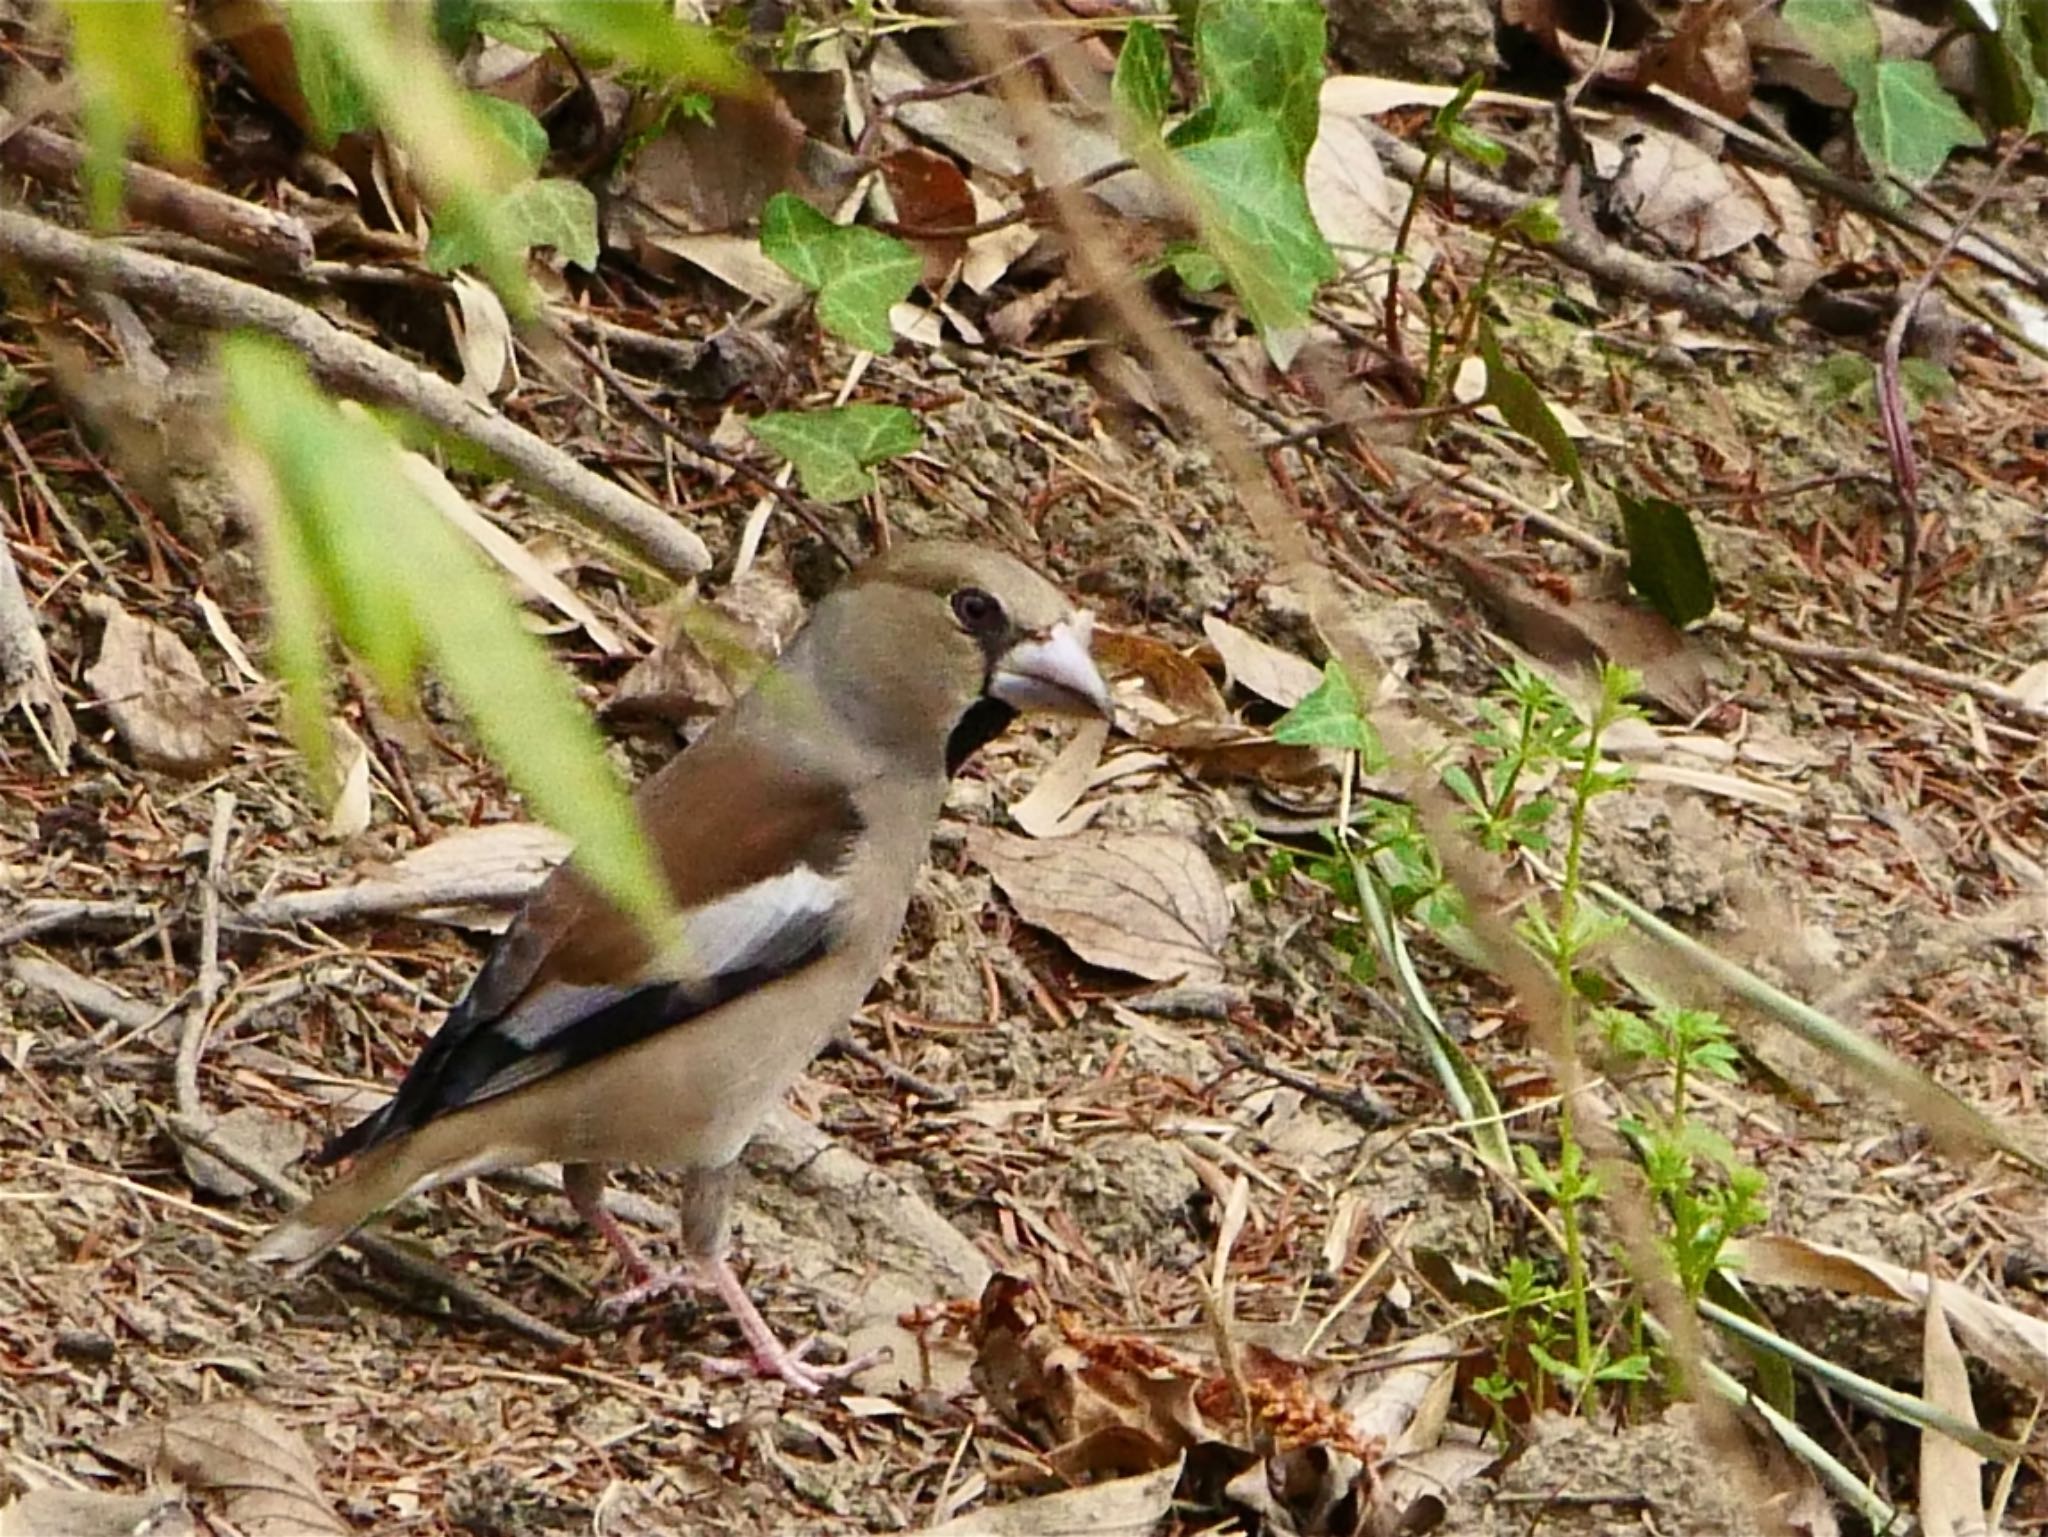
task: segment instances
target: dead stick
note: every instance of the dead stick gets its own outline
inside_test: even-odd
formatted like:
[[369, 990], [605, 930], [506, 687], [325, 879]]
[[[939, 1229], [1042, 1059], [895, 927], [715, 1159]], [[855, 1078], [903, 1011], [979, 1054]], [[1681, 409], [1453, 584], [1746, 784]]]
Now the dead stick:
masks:
[[[479, 1316], [547, 1348], [565, 1353], [582, 1351], [585, 1341], [474, 1285], [441, 1266], [374, 1234], [357, 1232], [346, 1241], [379, 1268], [408, 1281], [435, 1289]], [[209, 1128], [185, 1116], [173, 1115], [163, 1119], [167, 1131], [178, 1142], [208, 1155], [247, 1179], [282, 1204], [295, 1206], [307, 1200], [307, 1190], [217, 1138]]]
[[[266, 269], [301, 272], [314, 256], [313, 238], [303, 220], [133, 161], [122, 162], [123, 210], [134, 219], [187, 234], [209, 245], [239, 253]], [[46, 185], [64, 187], [75, 184], [86, 154], [82, 146], [58, 133], [32, 124], [13, 124], [0, 131], [0, 164]]]
[[490, 875], [406, 880], [367, 880], [348, 885], [287, 893], [248, 903], [234, 917], [243, 927], [269, 927], [301, 922], [324, 923], [413, 912], [426, 908], [464, 905], [513, 906], [532, 893], [548, 873], [540, 869], [520, 869]]
[[1707, 621], [1710, 626], [1798, 661], [1883, 672], [1945, 690], [1967, 694], [2029, 724], [2048, 728], [2048, 706], [2035, 704], [2011, 690], [1985, 680], [1873, 648], [1836, 645], [1804, 641], [1769, 630], [1744, 626], [1740, 621], [1726, 616]]
[[289, 298], [215, 272], [85, 237], [17, 211], [0, 210], [0, 265], [7, 260], [114, 291], [183, 321], [221, 329], [254, 328], [290, 343], [325, 381], [365, 396], [406, 407], [433, 424], [489, 451], [532, 487], [582, 521], [632, 547], [663, 572], [681, 581], [709, 569], [710, 553], [697, 535], [652, 504], [588, 469], [543, 439], [464, 394], [458, 386], [343, 330]]
[[221, 884], [236, 801], [233, 792], [223, 789], [215, 791], [206, 870], [201, 895], [201, 930], [199, 969], [195, 996], [184, 1017], [174, 1068], [174, 1094], [180, 1115], [196, 1122], [205, 1116], [198, 1083], [198, 1067], [212, 1010], [219, 997], [222, 979], [219, 957], [221, 922]]

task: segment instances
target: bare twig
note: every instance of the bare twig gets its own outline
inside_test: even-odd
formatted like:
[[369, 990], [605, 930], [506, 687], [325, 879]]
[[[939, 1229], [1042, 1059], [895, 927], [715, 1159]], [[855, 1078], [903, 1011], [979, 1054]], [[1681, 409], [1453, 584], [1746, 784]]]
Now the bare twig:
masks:
[[[1706, 323], [1757, 333], [1766, 333], [1786, 309], [1780, 302], [1739, 294], [1673, 266], [1566, 228], [1542, 250], [1614, 287], [1680, 309]], [[1517, 216], [1534, 200], [1463, 168], [1442, 162], [1431, 171], [1432, 182], [1442, 177], [1454, 197], [1500, 223]], [[1426, 158], [1424, 153], [1369, 121], [1359, 124], [1392, 174], [1412, 183], [1422, 174]]]
[[222, 900], [221, 887], [236, 801], [232, 791], [222, 789], [215, 791], [206, 870], [201, 889], [201, 930], [198, 978], [194, 996], [184, 1018], [174, 1068], [174, 1095], [179, 1114], [187, 1118], [204, 1118], [198, 1080], [198, 1068], [213, 1007], [219, 998], [222, 976], [219, 960]]
[[0, 715], [20, 706], [50, 763], [61, 773], [67, 769], [77, 733], [63, 699], [37, 622], [6, 539], [0, 535]]
[[320, 924], [407, 913], [435, 907], [469, 905], [513, 907], [530, 895], [545, 877], [543, 870], [504, 871], [484, 876], [367, 880], [340, 886], [277, 895], [246, 904], [233, 917], [240, 927], [266, 927], [302, 923]]
[[5, 925], [0, 927], [0, 949], [44, 934], [73, 927], [144, 924], [157, 920], [159, 910], [151, 904], [129, 901], [70, 899], [38, 899], [25, 902], [5, 915]]
[[[241, 254], [264, 268], [294, 273], [302, 271], [315, 255], [312, 236], [303, 220], [249, 200], [227, 194], [136, 161], [122, 162], [123, 211], [134, 219], [183, 233], [210, 245]], [[48, 129], [19, 122], [0, 134], [0, 164], [46, 185], [65, 187], [75, 183], [86, 153], [80, 144]]]
[[[486, 1321], [494, 1323], [553, 1351], [582, 1352], [585, 1341], [478, 1287], [436, 1263], [375, 1234], [358, 1232], [346, 1241], [379, 1268], [402, 1279], [434, 1289]], [[185, 1116], [173, 1115], [164, 1119], [165, 1128], [178, 1143], [206, 1154], [246, 1178], [282, 1204], [295, 1206], [307, 1200], [307, 1189], [218, 1138], [208, 1126]]]
[[1252, 1071], [1299, 1092], [1306, 1097], [1332, 1106], [1361, 1126], [1371, 1130], [1383, 1128], [1396, 1118], [1385, 1102], [1359, 1089], [1335, 1089], [1315, 1077], [1263, 1058], [1241, 1044], [1231, 1041], [1224, 1044], [1228, 1054]]
[[58, 962], [39, 956], [23, 956], [9, 962], [9, 975], [24, 986], [44, 991], [84, 1014], [134, 1033], [152, 1029], [168, 1016], [169, 1010], [133, 997], [94, 978], [87, 977]]
[[1798, 661], [1885, 673], [1947, 691], [1969, 695], [2028, 725], [2048, 728], [2048, 707], [2036, 704], [1995, 683], [1874, 648], [1825, 644], [1801, 640], [1773, 631], [1747, 626], [1733, 616], [1720, 616], [1707, 621], [1710, 626]]
[[586, 468], [540, 437], [467, 396], [459, 387], [343, 330], [293, 300], [215, 272], [87, 238], [17, 211], [0, 210], [0, 259], [105, 287], [185, 321], [227, 330], [247, 326], [288, 341], [329, 384], [410, 409], [434, 425], [480, 446], [573, 516], [622, 541], [671, 577], [686, 579], [710, 567], [710, 554], [699, 537], [657, 507]]

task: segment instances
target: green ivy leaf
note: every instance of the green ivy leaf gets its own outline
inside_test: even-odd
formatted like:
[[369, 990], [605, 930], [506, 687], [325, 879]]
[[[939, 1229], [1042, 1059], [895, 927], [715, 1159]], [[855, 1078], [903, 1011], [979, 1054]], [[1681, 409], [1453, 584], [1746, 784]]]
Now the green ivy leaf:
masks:
[[1196, 208], [1206, 248], [1222, 268], [1252, 321], [1270, 343], [1275, 332], [1304, 325], [1318, 284], [1336, 276], [1339, 266], [1312, 215], [1298, 169], [1290, 163], [1288, 146], [1274, 125], [1253, 125], [1176, 150], [1174, 159], [1187, 174], [1189, 195]]
[[200, 149], [197, 104], [178, 26], [164, 0], [112, 5], [100, 0], [65, 0], [63, 11], [69, 22], [73, 71], [81, 99], [87, 154], [83, 175], [90, 216], [96, 228], [112, 226], [120, 206], [123, 161], [130, 141], [138, 138], [167, 159], [184, 162], [196, 160]]
[[1637, 497], [1617, 487], [1614, 491], [1623, 517], [1624, 541], [1630, 557], [1629, 582], [1664, 618], [1681, 627], [1703, 618], [1712, 611], [1717, 600], [1714, 579], [1689, 513], [1679, 504], [1658, 496]]
[[749, 430], [764, 444], [793, 463], [806, 493], [824, 502], [851, 501], [874, 487], [876, 480], [868, 467], [917, 450], [922, 442], [921, 428], [915, 414], [899, 406], [859, 404], [801, 413], [771, 413], [750, 421]]
[[1334, 659], [1326, 663], [1322, 682], [1272, 726], [1271, 736], [1277, 743], [1357, 751], [1371, 769], [1384, 760], [1377, 737], [1363, 716], [1348, 676], [1340, 663]]
[[1201, 247], [1187, 242], [1175, 242], [1168, 245], [1162, 253], [1162, 260], [1191, 292], [1202, 293], [1222, 287], [1227, 280], [1227, 275], [1221, 265]]
[[857, 348], [885, 355], [893, 349], [895, 337], [889, 319], [890, 308], [906, 299], [921, 278], [922, 261], [908, 244], [871, 229], [837, 225], [800, 198], [785, 192], [772, 197], [762, 213], [760, 242], [763, 253], [817, 294], [818, 315], [825, 328]]
[[1251, 127], [1277, 133], [1291, 180], [1299, 181], [1317, 134], [1326, 44], [1326, 18], [1320, 0], [1202, 0], [1196, 10], [1193, 32], [1195, 63], [1215, 118], [1204, 139], [1231, 136]]
[[1112, 102], [1121, 114], [1119, 133], [1139, 133], [1145, 138], [1157, 138], [1170, 105], [1171, 71], [1166, 45], [1158, 29], [1142, 20], [1131, 23], [1119, 52], [1112, 82]]
[[1485, 402], [1497, 408], [1511, 428], [1536, 443], [1555, 472], [1568, 476], [1583, 489], [1580, 462], [1573, 442], [1529, 376], [1506, 363], [1491, 325], [1482, 323], [1478, 336], [1487, 372]]
[[468, 96], [468, 106], [485, 124], [487, 131], [494, 133], [504, 142], [529, 173], [538, 172], [551, 146], [547, 130], [531, 112], [514, 102], [475, 91]]
[[487, 220], [518, 250], [552, 246], [566, 262], [593, 271], [599, 258], [596, 198], [581, 183], [552, 177], [520, 184], [483, 206], [472, 216], [460, 205], [451, 206], [436, 219], [424, 259], [430, 270], [443, 273], [480, 261], [490, 245], [483, 223]]
[[1944, 164], [1950, 152], [1958, 146], [1981, 146], [1985, 141], [1980, 130], [1941, 85], [1932, 64], [1920, 59], [1887, 59], [1876, 64], [1867, 90], [1859, 90], [1852, 117], [1858, 142], [1875, 170], [1894, 175], [1915, 186], [1925, 183]]
[[1881, 57], [1882, 41], [1871, 0], [1785, 0], [1780, 15], [1812, 52], [1839, 75], [1860, 98], [1864, 94]]
[[[399, 629], [416, 643], [398, 693], [408, 692], [419, 656], [429, 654], [484, 743], [536, 810], [575, 841], [578, 866], [628, 913], [651, 927], [662, 925], [671, 905], [634, 810], [570, 684], [525, 626], [514, 603], [444, 517], [411, 488], [390, 441], [367, 417], [340, 412], [280, 343], [244, 335], [222, 343], [234, 431], [270, 470], [278, 492], [276, 518], [299, 538], [275, 541], [271, 570], [284, 574], [285, 663], [300, 695], [289, 716], [294, 727], [324, 730], [324, 718], [307, 714], [306, 673], [318, 665], [320, 622], [308, 593], [317, 592], [335, 626], [349, 643]], [[379, 684], [392, 660], [379, 661]]]

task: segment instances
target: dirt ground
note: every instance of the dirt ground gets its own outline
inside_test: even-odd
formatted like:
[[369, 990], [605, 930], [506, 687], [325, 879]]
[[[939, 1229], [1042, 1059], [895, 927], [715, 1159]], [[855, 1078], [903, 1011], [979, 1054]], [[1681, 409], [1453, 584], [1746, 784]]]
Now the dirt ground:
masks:
[[[1195, 835], [1229, 884], [1235, 911], [1224, 984], [1187, 1013], [1020, 922], [967, 851], [970, 829], [999, 826], [1063, 745], [1057, 731], [1022, 731], [989, 751], [958, 785], [896, 961], [854, 1027], [859, 1040], [945, 1099], [852, 1056], [822, 1060], [753, 1164], [738, 1236], [757, 1296], [781, 1330], [895, 1353], [841, 1402], [799, 1402], [777, 1386], [705, 1380], [692, 1360], [735, 1348], [729, 1320], [687, 1300], [604, 1325], [590, 1304], [615, 1278], [560, 1196], [488, 1180], [407, 1205], [388, 1224], [398, 1240], [581, 1342], [549, 1349], [350, 1256], [282, 1282], [243, 1262], [273, 1202], [185, 1159], [164, 1127], [218, 792], [235, 799], [222, 875], [224, 1000], [198, 1068], [203, 1105], [282, 1162], [398, 1073], [477, 964], [478, 936], [419, 919], [244, 928], [235, 915], [262, 896], [341, 883], [420, 844], [381, 766], [368, 830], [329, 839], [278, 736], [271, 686], [242, 678], [179, 584], [151, 582], [140, 533], [66, 439], [57, 402], [38, 388], [14, 417], [137, 612], [172, 628], [257, 725], [222, 772], [193, 783], [135, 767], [94, 714], [73, 773], [56, 777], [13, 717], [0, 738], [0, 873], [12, 898], [141, 902], [150, 913], [47, 932], [11, 949], [0, 1014], [0, 1467], [105, 1489], [140, 1489], [119, 1434], [214, 1401], [255, 1398], [307, 1440], [321, 1487], [349, 1529], [382, 1534], [899, 1531], [1046, 1488], [1043, 1456], [968, 1383], [957, 1313], [997, 1271], [1030, 1279], [1089, 1330], [1203, 1342], [1202, 1284], [1236, 1176], [1250, 1195], [1231, 1265], [1239, 1327], [1323, 1328], [1324, 1352], [1350, 1363], [1461, 1320], [1429, 1280], [1447, 1262], [1494, 1266], [1535, 1240], [1520, 1211], [1470, 1163], [1421, 1058], [1330, 964], [1330, 911], [1299, 886], [1262, 900], [1223, 834], [1258, 802], [1120, 734], [1097, 825]], [[2039, 733], [1897, 676], [1798, 665], [1720, 629], [1701, 638], [1716, 703], [1670, 758], [1769, 787], [1755, 799], [1648, 781], [1603, 806], [1591, 858], [1597, 874], [1693, 934], [1872, 1035], [2036, 1146], [2048, 1145], [2048, 965], [2043, 936], [2048, 770]], [[882, 390], [945, 395], [918, 459], [882, 472], [892, 534], [968, 534], [1034, 558], [1113, 626], [1193, 649], [1210, 613], [1314, 659], [1302, 616], [1208, 460], [1057, 366], [967, 355], [940, 373], [907, 356], [881, 371]], [[1727, 613], [1842, 644], [1871, 641], [1892, 595], [1882, 499], [1856, 483], [1765, 493], [1883, 462], [1868, 418], [1813, 408], [1801, 392], [1814, 349], [1629, 351], [1548, 318], [1549, 273], [1525, 263], [1501, 289], [1532, 372], [1587, 425], [1592, 458], [1646, 462], [1700, 512]], [[1738, 1013], [1756, 1064], [1715, 1095], [1715, 1121], [1768, 1176], [1769, 1228], [1955, 1276], [2040, 1318], [2048, 1196], [2014, 1166], [1934, 1144], [1899, 1111], [1761, 1020]], [[2048, 657], [2048, 535], [2040, 505], [2048, 406], [2038, 370], [1966, 345], [1957, 399], [1927, 412], [1930, 571], [1908, 644], [1921, 661], [2000, 679]], [[1523, 1460], [1456, 1496], [1446, 1533], [1737, 1530], [1696, 1436], [1655, 1419], [1539, 1427]], [[1355, 512], [1299, 446], [1283, 458], [1370, 627], [1421, 708], [1462, 724], [1503, 658], [1483, 614], [1442, 567]], [[431, 698], [427, 723], [389, 728], [429, 832], [519, 816], [495, 774]], [[1916, 1384], [1920, 1330], [1912, 1311], [1779, 1291], [1761, 1297], [1799, 1342], [1892, 1383]], [[1549, 1070], [1498, 989], [1422, 943], [1433, 984], [1510, 1106], [1542, 1102]], [[1580, 554], [1479, 498], [1387, 502], [1414, 529], [1535, 571], [1583, 569]], [[89, 572], [40, 538], [43, 520], [12, 528], [62, 677], [76, 682], [95, 653]], [[576, 531], [515, 500], [502, 511], [522, 538], [553, 530], [575, 553], [574, 582], [606, 614], [646, 620], [653, 605]], [[174, 528], [244, 642], [263, 634], [246, 545]], [[1816, 1425], [1893, 1497], [1911, 1500], [1912, 1453], [1869, 1420], [1815, 1408]], [[1543, 502], [1540, 467], [1496, 437], [1453, 438], [1472, 473]], [[1377, 1130], [1239, 1060], [1233, 1046], [1330, 1088], [1367, 1087], [1394, 1115]], [[59, 1003], [26, 965], [49, 960], [123, 995], [112, 1023]], [[530, 379], [518, 409], [567, 441], [613, 430]], [[556, 641], [601, 702], [623, 671], [571, 634]], [[803, 576], [831, 569], [805, 534], [776, 523], [770, 549]], [[730, 496], [692, 521], [723, 558], [744, 505]], [[2048, 1525], [2048, 1495], [2031, 1469], [2019, 1477], [2013, 1526]], [[2024, 1416], [2031, 1395], [1986, 1374], [1980, 1413]], [[1641, 307], [1613, 300], [1613, 333], [1641, 331]], [[664, 1180], [634, 1172], [622, 1184], [660, 1203]]]

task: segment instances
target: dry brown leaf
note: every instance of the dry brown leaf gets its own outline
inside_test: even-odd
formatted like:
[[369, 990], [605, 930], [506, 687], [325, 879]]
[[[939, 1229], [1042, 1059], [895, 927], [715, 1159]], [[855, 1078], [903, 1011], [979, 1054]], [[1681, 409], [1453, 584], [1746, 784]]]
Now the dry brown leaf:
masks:
[[137, 764], [188, 777], [198, 777], [225, 764], [243, 733], [244, 722], [232, 703], [214, 691], [186, 644], [167, 628], [129, 614], [115, 600], [97, 594], [86, 596], [83, 606], [105, 624], [99, 655], [85, 677]]
[[1322, 682], [1322, 671], [1314, 663], [1274, 646], [1213, 614], [1203, 617], [1204, 634], [1216, 650], [1231, 683], [1284, 709], [1293, 708]]
[[1183, 1452], [1211, 1437], [1193, 1397], [1205, 1374], [1192, 1362], [1144, 1341], [1082, 1335], [1068, 1327], [1038, 1288], [1017, 1277], [998, 1274], [985, 1286], [972, 1332], [976, 1355], [972, 1378], [998, 1416], [1057, 1457], [1063, 1472], [1071, 1476], [1104, 1471], [1145, 1472], [1175, 1463]]
[[1771, 228], [1771, 214], [1760, 195], [1719, 160], [1682, 136], [1637, 123], [1616, 139], [1589, 135], [1597, 171], [1610, 178], [1606, 190], [1608, 208], [1663, 243], [1674, 255], [1691, 260], [1710, 260], [1740, 249]]
[[196, 1407], [168, 1422], [119, 1432], [101, 1448], [118, 1460], [175, 1478], [198, 1492], [219, 1492], [226, 1518], [248, 1537], [346, 1537], [348, 1530], [321, 1493], [312, 1456], [303, 1438], [261, 1405], [246, 1399], [230, 1399]]
[[514, 375], [513, 332], [508, 312], [494, 290], [466, 271], [453, 274], [454, 305], [459, 321], [452, 326], [462, 370], [461, 391], [480, 405], [486, 405]]
[[924, 263], [925, 287], [935, 289], [957, 266], [966, 252], [965, 235], [933, 235], [926, 231], [958, 230], [975, 224], [979, 218], [973, 191], [963, 174], [950, 159], [926, 148], [911, 146], [884, 156], [880, 167], [900, 227], [897, 232], [917, 246]]
[[[1919, 1514], [1924, 1537], [1980, 1537], [1989, 1530], [1982, 1488], [1982, 1458], [1969, 1448], [1932, 1428], [1922, 1427], [1920, 1455]], [[1930, 1283], [1923, 1336], [1923, 1394], [1928, 1402], [1973, 1428], [1978, 1425], [1966, 1365], [1949, 1328], [1940, 1284]]]
[[1027, 794], [1009, 808], [1012, 820], [1033, 838], [1062, 837], [1084, 829], [1100, 809], [1100, 801], [1076, 811], [1082, 795], [1089, 788], [1107, 742], [1110, 728], [1105, 720], [1086, 723]]
[[[1729, 1248], [1745, 1279], [1759, 1284], [1801, 1286], [1925, 1306], [1929, 1290], [1927, 1274], [1840, 1248], [1781, 1234], [1764, 1234], [1739, 1240]], [[1944, 1289], [1942, 1300], [1947, 1316], [1979, 1357], [2012, 1379], [2036, 1391], [2048, 1392], [2048, 1321], [1951, 1286]]]
[[119, 1495], [98, 1490], [34, 1490], [0, 1507], [0, 1537], [190, 1537], [196, 1528], [182, 1500], [155, 1495]]
[[1175, 725], [1190, 721], [1226, 722], [1230, 717], [1225, 702], [1205, 668], [1166, 642], [1137, 632], [1097, 628], [1091, 647], [1094, 657], [1121, 704], [1138, 717], [1141, 725]]
[[1156, 1531], [1171, 1509], [1182, 1466], [1178, 1458], [1152, 1472], [975, 1511], [926, 1530], [925, 1537], [1099, 1537], [1140, 1537]]
[[[726, 232], [746, 227], [758, 217], [769, 198], [789, 185], [805, 135], [804, 126], [773, 89], [750, 96], [735, 94], [720, 98], [713, 123], [685, 113], [670, 113], [660, 132], [634, 154], [627, 177], [630, 195], [664, 217], [677, 229], [695, 234]], [[649, 110], [662, 98], [649, 96]], [[641, 132], [646, 125], [629, 125]]]
[[1086, 832], [1046, 843], [978, 828], [966, 843], [969, 856], [986, 868], [1024, 920], [1055, 935], [1086, 962], [1153, 980], [1219, 980], [1224, 972], [1220, 955], [1233, 915], [1224, 885], [1199, 845], [1175, 834]]
[[1660, 85], [1732, 119], [1741, 119], [1748, 110], [1755, 83], [1748, 39], [1743, 30], [1744, 14], [1758, 7], [1732, 4], [1729, 0], [1703, 0], [1680, 9], [1671, 37], [1646, 50], [1640, 77], [1643, 86]]
[[632, 722], [664, 722], [679, 726], [692, 719], [722, 712], [748, 687], [761, 668], [776, 657], [803, 621], [803, 603], [780, 560], [762, 559], [713, 598], [686, 601], [665, 614], [665, 637], [658, 647], [630, 670], [603, 711], [606, 718]]
[[1710, 685], [1704, 658], [1693, 640], [1649, 609], [1605, 599], [1584, 598], [1571, 602], [1558, 601], [1492, 563], [1451, 549], [1447, 554], [1457, 574], [1509, 641], [1539, 660], [1560, 667], [1588, 667], [1606, 659], [1634, 669], [1642, 676], [1644, 693], [1678, 717], [1698, 715], [1710, 699]]

